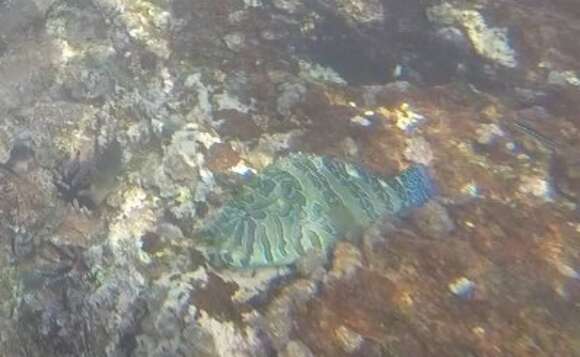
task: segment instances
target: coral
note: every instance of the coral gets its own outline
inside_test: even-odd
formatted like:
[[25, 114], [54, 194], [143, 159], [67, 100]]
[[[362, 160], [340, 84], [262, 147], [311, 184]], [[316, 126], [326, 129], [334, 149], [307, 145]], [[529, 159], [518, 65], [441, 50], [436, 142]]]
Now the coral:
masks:
[[560, 72], [554, 71], [550, 71], [548, 78], [548, 82], [552, 84], [561, 85], [567, 85], [579, 87], [580, 85], [580, 80], [577, 74], [572, 71], [566, 71]]
[[464, 28], [474, 48], [480, 55], [493, 61], [501, 65], [512, 68], [517, 66], [516, 54], [512, 47], [510, 46], [506, 29], [496, 28], [489, 27], [480, 13], [474, 10], [461, 10], [448, 3], [445, 3], [429, 8], [428, 15], [433, 22], [443, 25], [458, 25]]
[[373, 22], [381, 23], [384, 19], [384, 11], [382, 3], [376, 0], [365, 1], [351, 0], [333, 0], [328, 2], [328, 6], [333, 9], [336, 9], [343, 16], [350, 21], [358, 23], [375, 23]]
[[278, 113], [279, 113], [285, 118], [290, 117], [292, 107], [300, 103], [306, 93], [306, 88], [301, 84], [283, 83], [279, 89], [280, 93], [276, 101]]
[[399, 108], [394, 109], [394, 119], [398, 128], [408, 133], [410, 133], [426, 119], [423, 115], [412, 110], [408, 103], [402, 103]]
[[430, 237], [435, 238], [447, 238], [455, 229], [455, 224], [450, 216], [446, 207], [435, 201], [431, 201], [424, 206], [414, 212], [412, 216], [414, 222], [421, 232]]
[[298, 341], [290, 341], [286, 346], [282, 352], [280, 352], [279, 356], [284, 357], [313, 357], [314, 355], [304, 344]]
[[433, 153], [431, 148], [428, 142], [422, 137], [414, 137], [406, 140], [407, 147], [404, 152], [404, 156], [409, 161], [425, 165], [429, 165], [433, 160]]
[[[452, 355], [579, 356], [577, 303], [580, 299], [578, 225], [579, 170], [578, 157], [578, 95], [579, 11], [572, 0], [540, 2], [341, 0], [93, 0], [81, 2], [48, 0], [0, 0], [0, 244], [0, 356], [213, 356], [433, 356]], [[403, 213], [397, 205], [411, 200], [404, 189], [413, 178], [424, 178], [426, 163], [439, 189], [436, 198], [417, 208], [432, 192], [429, 185]], [[214, 253], [221, 263], [233, 252], [236, 260], [225, 268], [206, 259]], [[97, 207], [96, 211], [72, 210], [60, 198], [76, 206]], [[216, 240], [201, 240], [205, 228], [213, 229]], [[305, 250], [319, 237], [321, 249]]]
[[346, 84], [346, 81], [335, 71], [331, 68], [325, 67], [319, 64], [314, 64], [304, 61], [299, 61], [300, 71], [300, 75], [301, 77], [315, 81], [320, 81], [333, 83], [338, 84]]
[[256, 327], [261, 331], [267, 332], [272, 344], [276, 350], [281, 350], [291, 342], [294, 326], [294, 315], [299, 311], [301, 306], [307, 304], [310, 300], [314, 298], [318, 290], [317, 282], [313, 282], [305, 279], [298, 279], [282, 289], [279, 293], [276, 298], [269, 303], [267, 309], [263, 315], [253, 316], [250, 320], [251, 324]]
[[544, 177], [533, 176], [523, 177], [520, 189], [521, 193], [530, 194], [539, 198], [549, 201], [552, 199], [553, 193], [553, 189], [548, 181]]
[[91, 2], [113, 23], [124, 28], [124, 35], [127, 36], [143, 45], [149, 50], [162, 58], [166, 58], [169, 53], [167, 39], [162, 36], [169, 25], [169, 11], [163, 7], [163, 2], [154, 2], [141, 0], [137, 1], [111, 0], [95, 0]]
[[300, 8], [300, 4], [297, 2], [293, 0], [273, 0], [273, 4], [276, 8], [281, 9], [290, 13], [294, 13]]
[[482, 124], [477, 130], [477, 134], [478, 136], [477, 141], [479, 144], [486, 145], [492, 144], [497, 138], [505, 136], [505, 134], [500, 127], [495, 124]]

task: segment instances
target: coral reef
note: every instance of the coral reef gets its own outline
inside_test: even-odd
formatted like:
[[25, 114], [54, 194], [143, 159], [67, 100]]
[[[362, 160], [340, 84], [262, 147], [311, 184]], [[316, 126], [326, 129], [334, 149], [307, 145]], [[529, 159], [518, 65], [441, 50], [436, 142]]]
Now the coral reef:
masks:
[[[87, 0], [0, 0], [0, 355], [5, 356], [405, 356], [580, 356], [580, 227], [579, 220], [580, 83], [578, 5], [572, 0], [545, 2], [499, 1], [291, 0]], [[405, 215], [386, 214], [378, 185], [402, 188], [400, 173], [417, 164], [438, 183], [433, 200]], [[256, 248], [252, 256], [240, 251], [237, 239], [268, 244], [293, 235], [276, 234], [277, 222], [287, 229], [327, 236], [323, 251], [297, 252], [285, 260]], [[231, 239], [214, 229], [216, 248], [222, 261], [232, 252], [239, 269], [214, 266], [207, 240], [200, 234], [216, 220]], [[327, 230], [356, 225], [339, 240]], [[407, 201], [398, 193], [388, 191], [390, 200]], [[271, 192], [293, 195], [291, 200], [279, 200]], [[326, 201], [335, 192], [342, 194], [343, 201]]]

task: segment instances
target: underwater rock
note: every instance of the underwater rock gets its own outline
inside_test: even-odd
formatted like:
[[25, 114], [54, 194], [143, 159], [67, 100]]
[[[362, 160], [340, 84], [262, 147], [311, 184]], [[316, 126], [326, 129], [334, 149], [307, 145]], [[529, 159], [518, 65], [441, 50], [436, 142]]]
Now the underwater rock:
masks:
[[[157, 195], [163, 198], [171, 215], [185, 226], [191, 226], [191, 219], [199, 213], [198, 209], [205, 209], [197, 204], [205, 205], [209, 200], [208, 196], [216, 190], [216, 184], [214, 175], [208, 167], [219, 170], [231, 165], [236, 154], [232, 149], [221, 143], [221, 139], [211, 132], [203, 131], [195, 124], [188, 124], [173, 133], [170, 144], [163, 147], [163, 153], [162, 157], [150, 156], [141, 169], [140, 179], [145, 185], [158, 192]], [[208, 154], [208, 149], [215, 152]], [[225, 150], [214, 150], [220, 147]], [[212, 150], [213, 145], [217, 147]]]
[[307, 252], [307, 254], [296, 261], [296, 271], [299, 276], [305, 277], [309, 277], [315, 279], [319, 278], [326, 273], [325, 265], [328, 263], [328, 256], [322, 252], [313, 250]]
[[470, 40], [475, 51], [481, 56], [508, 68], [512, 68], [516, 67], [518, 63], [514, 49], [510, 46], [507, 29], [501, 28], [489, 27], [482, 15], [478, 11], [461, 9], [454, 5], [447, 3], [443, 3], [432, 7], [427, 10], [427, 15], [432, 22], [444, 26], [457, 25], [463, 28]]
[[291, 269], [284, 267], [278, 267], [274, 268], [269, 268], [250, 271], [251, 270], [222, 270], [216, 273], [228, 284], [233, 284], [237, 285], [237, 291], [233, 294], [232, 299], [235, 303], [244, 304], [248, 303], [254, 305], [260, 305], [268, 302], [271, 297], [270, 295], [274, 292], [282, 285], [288, 282], [294, 275]]
[[35, 153], [33, 149], [32, 134], [29, 130], [24, 130], [17, 134], [12, 141], [12, 146], [6, 159], [7, 160], [0, 160], [0, 169], [4, 168], [14, 174], [23, 175], [29, 170], [31, 165], [34, 163]]
[[[503, 156], [502, 161], [474, 152], [474, 141], [493, 148], [498, 126], [509, 137], [505, 124], [515, 110], [534, 105], [545, 107], [550, 119], [543, 123], [576, 147], [576, 103], [578, 32], [568, 14], [556, 11], [565, 2], [574, 10], [573, 0], [539, 4], [454, 1], [446, 10], [463, 16], [427, 24], [424, 7], [438, 6], [434, 2], [381, 0], [248, 0], [244, 1], [184, 0], [92, 0], [83, 2], [44, 0], [0, 0], [0, 161], [20, 172], [21, 178], [0, 169], [0, 255], [0, 356], [125, 356], [370, 356], [518, 355], [579, 356], [576, 344], [578, 283], [576, 220], [557, 194], [549, 205], [520, 191], [527, 177], [536, 177], [562, 190], [565, 177], [570, 195], [580, 196], [578, 155], [561, 153], [557, 170], [547, 170], [547, 150], [520, 148], [527, 154]], [[412, 212], [410, 225], [389, 214], [366, 240], [364, 250], [347, 241], [328, 238], [328, 247], [296, 254], [295, 267], [213, 270], [198, 252], [200, 244], [190, 232], [205, 223], [206, 202], [222, 202], [224, 190], [217, 189], [212, 175], [235, 172], [254, 182], [241, 189], [254, 203], [235, 198], [226, 207], [239, 206], [225, 232], [235, 238], [215, 242], [219, 255], [238, 250], [236, 238], [246, 239], [256, 221], [255, 261], [267, 262], [259, 236], [275, 237], [274, 217], [290, 217], [283, 224], [321, 235], [342, 221], [357, 222], [354, 237], [371, 221], [368, 209], [376, 206], [371, 174], [346, 163], [334, 176], [312, 158], [272, 160], [296, 149], [348, 158], [389, 175], [405, 161], [432, 163], [443, 183], [442, 192], [454, 205], [432, 203]], [[97, 213], [81, 220], [57, 203], [50, 175], [62, 153], [86, 152], [96, 135], [101, 143], [119, 140], [106, 161], [123, 162], [117, 186]], [[515, 74], [510, 66], [501, 91], [482, 86], [476, 75], [483, 70], [479, 56], [497, 65], [519, 59], [531, 72]], [[30, 129], [34, 159], [10, 153], [19, 128]], [[459, 304], [448, 284], [463, 276], [473, 280], [475, 297]], [[71, 259], [53, 263], [57, 253], [35, 254], [44, 243], [71, 245], [61, 249]], [[277, 180], [270, 196], [268, 175], [283, 171], [301, 182], [297, 188]], [[499, 114], [479, 127], [479, 109], [493, 101]], [[323, 200], [330, 190], [349, 197], [343, 207]], [[383, 83], [396, 77], [411, 81], [364, 89], [355, 83]], [[302, 194], [299, 206], [275, 198], [278, 193]], [[108, 120], [105, 132], [94, 125], [98, 113]], [[447, 84], [423, 87], [433, 76]], [[304, 164], [298, 169], [281, 168], [281, 162]], [[454, 200], [461, 191], [477, 200]], [[515, 39], [518, 53], [503, 50]], [[252, 215], [252, 221], [237, 215], [241, 211]], [[566, 266], [553, 265], [559, 255]], [[304, 210], [304, 217], [294, 213], [297, 206]], [[573, 279], [575, 293], [566, 285]]]
[[56, 52], [54, 44], [43, 39], [37, 41], [20, 39], [13, 49], [11, 44], [7, 45], [10, 55], [3, 56], [0, 62], [0, 102], [0, 112], [25, 108], [31, 106], [43, 96], [48, 90], [54, 81], [55, 74]]
[[229, 321], [223, 322], [210, 317], [202, 311], [201, 316], [198, 320], [199, 325], [202, 331], [213, 340], [216, 352], [213, 356], [227, 357], [231, 356], [250, 357], [266, 357], [271, 355], [265, 347], [257, 330], [250, 327], [246, 327], [242, 329], [238, 328], [233, 322]]
[[344, 351], [350, 354], [357, 352], [360, 348], [364, 341], [363, 337], [360, 335], [344, 326], [340, 326], [335, 332], [337, 339], [342, 346]]
[[363, 265], [361, 252], [353, 245], [348, 242], [339, 242], [334, 251], [334, 257], [331, 269], [326, 277], [330, 281], [334, 281], [342, 279], [347, 279], [353, 276], [358, 269], [362, 268]]
[[340, 76], [334, 69], [317, 63], [311, 63], [300, 59], [299, 64], [300, 72], [299, 74], [301, 78], [311, 81], [319, 82], [334, 83], [340, 85], [346, 85], [347, 81]]
[[484, 124], [480, 125], [476, 132], [477, 136], [477, 142], [482, 145], [490, 145], [498, 138], [505, 136], [505, 134], [501, 128], [497, 124], [491, 123], [493, 124]]
[[275, 298], [268, 304], [267, 309], [263, 315], [252, 316], [251, 324], [260, 330], [266, 332], [274, 348], [278, 351], [282, 350], [290, 343], [295, 327], [295, 315], [300, 308], [308, 303], [315, 295], [318, 291], [318, 283], [305, 279], [298, 279], [280, 290]]
[[336, 240], [367, 226], [384, 214], [399, 215], [424, 204], [434, 194], [434, 188], [426, 168], [420, 165], [410, 167], [398, 176], [384, 179], [352, 164], [329, 158], [305, 154], [294, 154], [275, 162], [263, 170], [257, 178], [242, 188], [242, 192], [224, 206], [200, 232], [200, 238], [209, 244], [208, 256], [212, 264], [240, 268], [289, 265], [312, 249], [327, 252]]
[[[522, 183], [520, 187], [520, 192], [529, 193], [549, 201], [556, 196], [561, 196], [572, 202], [577, 203], [580, 196], [580, 150], [576, 145], [571, 145], [560, 138], [560, 135], [548, 136], [534, 128], [533, 122], [545, 124], [550, 117], [548, 113], [540, 107], [534, 107], [518, 112], [519, 116], [527, 120], [518, 120], [511, 124], [513, 128], [527, 136], [524, 140], [520, 140], [521, 145], [532, 153], [537, 152], [539, 148], [546, 150], [550, 153], [547, 168], [543, 168], [542, 173], [522, 178]], [[569, 134], [575, 136], [575, 130]]]
[[400, 106], [400, 107], [395, 109], [393, 115], [397, 127], [402, 130], [407, 134], [411, 133], [420, 125], [426, 120], [425, 116], [421, 114], [414, 111], [409, 104], [404, 102]]
[[524, 176], [521, 180], [519, 191], [525, 194], [530, 194], [536, 197], [546, 201], [553, 201], [554, 191], [552, 185], [551, 185], [548, 177], [536, 176]]
[[404, 157], [409, 161], [425, 165], [429, 165], [433, 159], [433, 153], [430, 145], [424, 137], [419, 136], [406, 139], [406, 148], [404, 152]]
[[424, 206], [413, 212], [412, 219], [421, 232], [432, 238], [446, 238], [455, 229], [455, 225], [449, 214], [448, 210], [444, 206], [439, 203], [434, 201], [430, 201]]
[[174, 181], [181, 182], [186, 182], [194, 187], [199, 175], [198, 171], [199, 149], [197, 134], [194, 130], [181, 130], [173, 134], [171, 144], [166, 148], [166, 152], [164, 159], [163, 167], [165, 171]]
[[436, 31], [436, 36], [439, 40], [443, 41], [451, 47], [455, 52], [464, 56], [468, 55], [471, 51], [471, 45], [468, 39], [461, 30], [455, 27], [442, 27]]
[[235, 33], [231, 33], [224, 36], [224, 40], [226, 44], [229, 49], [235, 52], [238, 52], [242, 50], [245, 46], [245, 35], [242, 33], [237, 32]]
[[128, 77], [120, 72], [117, 53], [109, 36], [112, 29], [103, 16], [92, 3], [82, 4], [60, 2], [53, 6], [46, 20], [46, 31], [54, 40], [59, 62], [57, 74], [57, 81], [64, 96], [75, 101], [94, 102], [114, 93], [117, 88], [117, 80]]
[[209, 149], [206, 159], [207, 163], [207, 167], [210, 171], [214, 172], [224, 172], [236, 166], [240, 161], [240, 157], [239, 153], [234, 150], [229, 144], [225, 143], [214, 143]]
[[73, 53], [78, 55], [86, 48], [94, 46], [95, 42], [99, 40], [104, 42], [107, 41], [107, 32], [109, 28], [101, 13], [89, 3], [58, 2], [53, 6], [46, 20], [46, 30], [52, 37], [61, 41], [63, 46], [67, 47]]
[[573, 71], [564, 71], [560, 72], [556, 71], [550, 71], [548, 78], [548, 83], [555, 85], [564, 86], [569, 86], [580, 87], [580, 80], [578, 74]]
[[358, 115], [356, 115], [349, 120], [354, 124], [360, 125], [366, 127], [370, 126], [372, 123], [370, 120], [362, 116]]
[[278, 96], [276, 100], [278, 113], [284, 118], [289, 118], [292, 113], [292, 108], [302, 101], [307, 91], [306, 87], [299, 83], [284, 83], [280, 85], [279, 90], [280, 94]]
[[34, 236], [21, 227], [17, 226], [12, 229], [12, 234], [7, 235], [7, 237], [11, 242], [12, 257], [15, 262], [25, 258], [29, 257], [33, 254], [34, 250]]
[[293, 0], [273, 0], [273, 5], [277, 8], [285, 11], [292, 14], [296, 13], [298, 9], [300, 9], [304, 6], [301, 2]]
[[[35, 235], [47, 222], [50, 223], [54, 209], [49, 198], [48, 191], [44, 191], [39, 181], [42, 179], [37, 171], [25, 178], [20, 177], [9, 172], [7, 173], [0, 169], [0, 196], [3, 198], [0, 201], [0, 231], [8, 237], [12, 236], [3, 230], [14, 231], [28, 231], [27, 234]], [[8, 238], [5, 243], [10, 243]]]
[[475, 283], [465, 277], [460, 277], [448, 285], [449, 290], [455, 295], [463, 299], [469, 299], [473, 294], [475, 287]]
[[[71, 275], [50, 273], [46, 272], [42, 274], [29, 273], [24, 277], [23, 290], [20, 298], [21, 303], [17, 317], [20, 341], [26, 341], [26, 346], [20, 346], [18, 355], [38, 356], [27, 351], [43, 350], [43, 354], [49, 356], [69, 356], [80, 355], [86, 352], [97, 353], [94, 344], [98, 336], [87, 334], [88, 326], [95, 322], [94, 317], [86, 313], [90, 311], [81, 299], [86, 292], [87, 287], [79, 284]], [[26, 335], [21, 331], [27, 331]]]
[[137, 337], [136, 356], [175, 356], [179, 355], [190, 356], [265, 356], [263, 345], [254, 328], [241, 325], [241, 316], [230, 299], [235, 284], [225, 282], [202, 266], [192, 269], [191, 263], [186, 260], [171, 271], [167, 271], [146, 290], [142, 296], [146, 299], [149, 312], [141, 322], [141, 331]]
[[91, 2], [106, 19], [109, 24], [113, 24], [117, 32], [115, 40], [122, 46], [130, 46], [133, 41], [139, 43], [139, 46], [143, 46], [149, 51], [161, 58], [168, 58], [170, 51], [168, 41], [166, 37], [170, 23], [170, 15], [168, 3], [162, 2], [114, 0], [95, 0]]
[[[150, 313], [145, 317], [141, 323], [142, 328], [140, 333], [137, 337], [136, 356], [162, 356], [184, 354], [184, 355], [215, 356], [216, 351], [213, 339], [207, 332], [202, 331], [196, 321], [195, 315], [200, 312], [190, 301], [192, 292], [207, 284], [207, 273], [202, 267], [196, 271], [183, 274], [169, 272], [155, 281], [147, 292], [147, 302]], [[183, 329], [184, 322], [187, 326]]]
[[114, 92], [114, 80], [111, 73], [106, 68], [88, 68], [88, 70], [84, 64], [80, 66], [72, 66], [71, 70], [66, 73], [64, 80], [64, 90], [69, 94], [72, 99], [80, 101], [87, 100], [87, 101], [100, 99]]
[[314, 357], [314, 355], [306, 345], [299, 341], [291, 340], [281, 352], [278, 353], [279, 357]]
[[25, 32], [29, 26], [33, 26], [36, 21], [41, 21], [50, 7], [57, 1], [55, 0], [25, 0], [13, 1], [9, 0], [0, 2], [0, 37], [5, 37], [13, 35], [14, 32]]
[[384, 11], [382, 2], [378, 0], [368, 0], [364, 1], [358, 0], [333, 0], [329, 1], [325, 1], [326, 6], [341, 14], [346, 19], [355, 23], [359, 23], [363, 24], [370, 23], [381, 23], [384, 19], [383, 15]]

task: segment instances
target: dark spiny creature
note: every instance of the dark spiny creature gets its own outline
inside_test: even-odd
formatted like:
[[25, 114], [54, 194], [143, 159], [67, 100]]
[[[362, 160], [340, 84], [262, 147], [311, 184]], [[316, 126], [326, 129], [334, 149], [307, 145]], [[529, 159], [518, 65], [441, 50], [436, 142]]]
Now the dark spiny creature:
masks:
[[31, 147], [31, 141], [28, 137], [24, 136], [24, 138], [16, 138], [16, 139], [10, 151], [9, 159], [5, 162], [0, 162], [0, 171], [8, 173], [15, 176], [19, 176], [23, 173], [26, 172], [31, 161], [34, 161], [34, 152]]
[[80, 152], [77, 152], [74, 158], [67, 159], [58, 167], [54, 175], [54, 182], [59, 194], [66, 202], [71, 204], [76, 208], [85, 208], [89, 210], [94, 210], [97, 205], [92, 190], [92, 178], [95, 174], [96, 168], [93, 160], [80, 160]]

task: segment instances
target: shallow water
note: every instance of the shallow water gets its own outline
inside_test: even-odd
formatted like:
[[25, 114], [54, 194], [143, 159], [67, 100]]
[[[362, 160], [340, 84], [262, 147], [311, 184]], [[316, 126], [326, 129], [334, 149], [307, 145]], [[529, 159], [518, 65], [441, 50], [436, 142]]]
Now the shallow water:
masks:
[[[0, 356], [580, 356], [580, 170], [580, 82], [579, 5], [569, 0], [524, 4], [515, 0], [450, 2], [371, 0], [0, 0]], [[412, 184], [394, 178], [409, 167], [423, 167], [437, 191], [427, 204], [410, 204], [401, 215], [391, 206], [404, 202]], [[313, 154], [309, 159], [286, 166], [295, 153]], [[220, 222], [208, 238], [206, 227], [217, 218]]]

